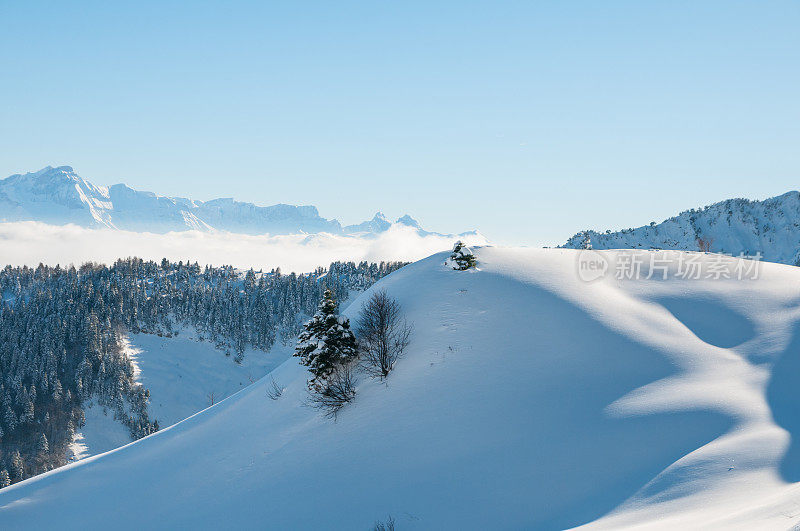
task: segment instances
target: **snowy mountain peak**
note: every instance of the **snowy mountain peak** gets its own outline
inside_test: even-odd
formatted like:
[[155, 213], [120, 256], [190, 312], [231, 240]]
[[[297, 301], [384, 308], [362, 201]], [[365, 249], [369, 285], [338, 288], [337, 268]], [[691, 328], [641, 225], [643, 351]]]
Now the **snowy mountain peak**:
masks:
[[371, 220], [358, 224], [346, 226], [342, 230], [347, 234], [372, 234], [384, 232], [390, 228], [392, 224], [382, 212], [378, 211]]
[[[115, 229], [139, 232], [163, 233], [190, 230], [212, 231], [216, 230], [246, 234], [311, 234], [324, 233], [354, 235], [369, 235], [385, 232], [394, 225], [382, 212], [378, 211], [371, 220], [344, 227], [336, 220], [322, 217], [315, 206], [280, 204], [261, 206], [227, 197], [203, 202], [187, 198], [161, 196], [151, 192], [136, 190], [124, 184], [116, 184], [109, 187], [97, 186], [79, 176], [71, 166], [48, 166], [38, 171], [13, 175], [0, 181], [0, 222], [37, 221], [55, 225], [75, 224], [82, 227]], [[417, 222], [407, 215], [398, 220], [398, 224], [422, 230]]]
[[397, 219], [396, 223], [399, 224], [404, 225], [416, 228], [420, 228], [418, 221], [411, 217], [411, 216], [407, 214]]
[[53, 167], [48, 166], [38, 171], [24, 174], [15, 174], [0, 182], [0, 221], [12, 221], [33, 220], [56, 224], [72, 223], [84, 226], [114, 227], [107, 210], [110, 206], [107, 188], [96, 186], [80, 177], [68, 166]]
[[26, 174], [24, 175], [30, 175], [38, 177], [44, 175], [52, 173], [62, 173], [69, 176], [77, 178], [78, 177], [71, 166], [63, 166], [53, 167], [48, 165], [40, 170], [39, 171]]
[[60, 181], [65, 182], [78, 182], [82, 183], [85, 181], [75, 173], [72, 167], [68, 166], [61, 166], [57, 167], [47, 166], [35, 172], [30, 172], [23, 174], [14, 174], [5, 181], [20, 182], [39, 183], [44, 182], [51, 183]]
[[60, 172], [73, 175], [77, 178], [79, 178], [71, 166], [63, 165], [64, 166], [60, 166], [53, 168], [48, 166], [49, 169], [50, 167], [53, 171]]

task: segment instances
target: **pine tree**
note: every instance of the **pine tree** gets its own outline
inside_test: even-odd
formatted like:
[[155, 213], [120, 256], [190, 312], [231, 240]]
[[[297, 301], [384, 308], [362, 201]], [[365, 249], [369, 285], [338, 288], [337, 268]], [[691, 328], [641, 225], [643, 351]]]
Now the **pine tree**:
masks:
[[9, 474], [7, 470], [6, 469], [2, 469], [1, 471], [0, 469], [0, 488], [8, 487], [11, 483]]
[[591, 239], [588, 231], [584, 231], [583, 235], [583, 239], [581, 243], [581, 249], [587, 250], [591, 250], [592, 248]]
[[476, 266], [476, 259], [472, 251], [459, 240], [455, 244], [452, 252], [445, 264], [456, 270], [465, 270]]
[[49, 451], [49, 445], [46, 437], [44, 433], [42, 433], [37, 444], [37, 453], [40, 455], [46, 455]]
[[10, 407], [6, 406], [4, 417], [4, 421], [9, 431], [9, 432], [13, 432], [16, 427], [17, 423], [17, 418], [14, 412]]
[[23, 479], [24, 473], [24, 466], [22, 458], [18, 450], [16, 450], [12, 453], [11, 460], [11, 473], [14, 480], [19, 481]]
[[350, 328], [349, 319], [337, 314], [337, 305], [330, 289], [326, 289], [317, 311], [310, 321], [305, 325], [303, 330], [299, 336], [294, 355], [300, 358], [300, 362], [309, 368], [312, 375], [308, 382], [309, 390], [320, 391], [325, 389], [327, 379], [337, 366], [343, 365], [354, 359], [357, 355], [357, 348], [355, 338]]

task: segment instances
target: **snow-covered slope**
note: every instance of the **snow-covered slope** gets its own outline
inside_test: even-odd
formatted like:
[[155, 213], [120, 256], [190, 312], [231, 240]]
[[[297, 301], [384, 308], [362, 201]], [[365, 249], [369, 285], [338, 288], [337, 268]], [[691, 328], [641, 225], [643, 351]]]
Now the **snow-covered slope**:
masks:
[[392, 223], [380, 212], [370, 221], [344, 227], [336, 220], [321, 217], [316, 207], [280, 204], [264, 207], [227, 198], [203, 202], [184, 198], [164, 197], [149, 192], [137, 191], [123, 184], [117, 184], [107, 188], [94, 185], [81, 177], [70, 166], [48, 167], [36, 172], [13, 175], [0, 181], [0, 222], [35, 221], [56, 225], [72, 224], [89, 228], [106, 228], [137, 232], [163, 233], [190, 230], [209, 231], [218, 230], [241, 234], [313, 234], [320, 233], [366, 235], [383, 233], [396, 225], [413, 227], [423, 232], [416, 221], [407, 215]]
[[[259, 383], [176, 425], [130, 445], [0, 490], [0, 527], [5, 529], [78, 528], [179, 528], [366, 529], [391, 515], [400, 529], [555, 529], [583, 525], [600, 528], [646, 525], [663, 528], [784, 529], [800, 522], [800, 451], [796, 375], [800, 366], [800, 269], [764, 262], [756, 279], [679, 280], [675, 264], [694, 255], [660, 252], [652, 255], [668, 264], [669, 279], [617, 280], [613, 274], [585, 283], [577, 273], [578, 252], [571, 249], [475, 249], [480, 271], [454, 271], [444, 266], [445, 252], [396, 271], [371, 289], [385, 289], [400, 301], [415, 330], [409, 350], [384, 385], [362, 377], [355, 401], [343, 409], [335, 422], [306, 406], [305, 371], [292, 357]], [[285, 391], [276, 401], [266, 397], [272, 379]], [[702, 254], [696, 259], [708, 268], [726, 258]], [[352, 317], [369, 291], [347, 309]], [[611, 261], [614, 252], [594, 255]]]
[[130, 334], [128, 354], [133, 360], [138, 373], [136, 379], [150, 390], [151, 398], [148, 410], [151, 418], [157, 419], [163, 428], [182, 420], [209, 406], [211, 401], [218, 402], [258, 380], [283, 362], [291, 355], [292, 345], [285, 346], [278, 342], [268, 353], [250, 348], [245, 350], [241, 363], [235, 363], [233, 357], [214, 347], [211, 342], [197, 340], [193, 330], [184, 328], [177, 337], [161, 337], [150, 334]]
[[[184, 328], [176, 336], [166, 337], [150, 334], [129, 334], [124, 341], [126, 354], [134, 364], [137, 381], [150, 390], [149, 417], [158, 421], [162, 428], [170, 426], [239, 391], [261, 378], [289, 357], [293, 346], [276, 343], [269, 353], [248, 348], [240, 364], [208, 341], [199, 341], [193, 330]], [[85, 408], [86, 421], [71, 446], [71, 459], [81, 459], [117, 448], [131, 442], [129, 430], [121, 423], [115, 420], [113, 412], [95, 404]]]
[[764, 260], [795, 265], [800, 265], [800, 193], [794, 191], [762, 201], [753, 201], [745, 199], [732, 199], [713, 204], [700, 209], [692, 209], [659, 223], [615, 232], [607, 231], [603, 233], [591, 230], [579, 233], [569, 239], [564, 248], [580, 248], [586, 234], [590, 237], [593, 248], [598, 249], [654, 248], [688, 250], [700, 250], [698, 240], [703, 240], [711, 246], [707, 250], [734, 255], [754, 255], [759, 251]]

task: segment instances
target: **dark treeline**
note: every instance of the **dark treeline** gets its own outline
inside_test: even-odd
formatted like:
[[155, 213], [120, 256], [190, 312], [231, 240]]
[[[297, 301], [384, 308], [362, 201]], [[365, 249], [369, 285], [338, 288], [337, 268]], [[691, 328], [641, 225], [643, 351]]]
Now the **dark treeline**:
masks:
[[308, 274], [283, 274], [278, 270], [240, 273], [231, 267], [202, 267], [195, 263], [155, 262], [131, 257], [108, 266], [86, 263], [78, 269], [45, 266], [14, 268], [8, 266], [0, 272], [0, 481], [0, 487], [64, 464], [69, 444], [84, 422], [84, 407], [90, 400], [113, 412], [116, 419], [128, 427], [133, 438], [139, 438], [159, 429], [157, 420], [147, 417], [148, 390], [134, 381], [134, 368], [122, 350], [121, 339], [126, 331], [172, 336], [182, 327], [192, 327], [201, 339], [210, 340], [240, 363], [248, 347], [267, 351], [275, 342], [295, 339], [304, 317], [313, 313], [325, 289], [330, 289], [340, 301], [346, 299], [351, 290], [362, 290], [404, 264], [395, 262], [367, 263], [337, 262]]

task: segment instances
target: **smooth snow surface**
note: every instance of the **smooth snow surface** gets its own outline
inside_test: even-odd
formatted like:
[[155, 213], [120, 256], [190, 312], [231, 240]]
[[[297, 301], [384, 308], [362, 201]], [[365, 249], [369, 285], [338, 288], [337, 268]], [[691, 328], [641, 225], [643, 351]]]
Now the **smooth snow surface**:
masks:
[[212, 393], [215, 404], [252, 384], [283, 362], [291, 355], [293, 345], [283, 346], [278, 341], [270, 352], [247, 349], [241, 364], [234, 363], [233, 355], [227, 356], [208, 341], [198, 341], [191, 330], [182, 330], [177, 337], [168, 338], [147, 334], [136, 334], [131, 336], [129, 353], [142, 375], [137, 379], [151, 391], [151, 399], [148, 409], [150, 417], [157, 419], [162, 428], [180, 421], [211, 405]]
[[[399, 300], [415, 330], [409, 349], [385, 384], [361, 377], [355, 401], [343, 409], [334, 423], [306, 405], [306, 372], [292, 357], [260, 382], [168, 429], [124, 447], [0, 490], [0, 528], [106, 528], [221, 529], [367, 529], [393, 515], [399, 529], [530, 529], [648, 527], [668, 529], [786, 529], [800, 522], [800, 465], [797, 377], [800, 371], [800, 269], [763, 263], [758, 280], [616, 280], [611, 276], [588, 283], [578, 279], [576, 250], [477, 248], [478, 270], [455, 271], [442, 265], [448, 253], [439, 254], [399, 270], [377, 284]], [[266, 397], [272, 379], [285, 390], [276, 401]], [[347, 309], [352, 318], [369, 291]]]
[[73, 460], [79, 460], [123, 446], [131, 442], [129, 429], [115, 419], [113, 409], [108, 409], [93, 402], [84, 407], [85, 423], [82, 429], [75, 434], [73, 441], [69, 446], [68, 459]]

